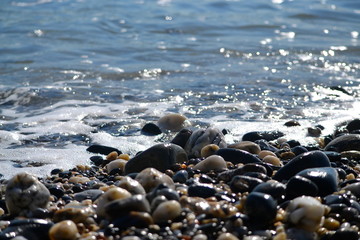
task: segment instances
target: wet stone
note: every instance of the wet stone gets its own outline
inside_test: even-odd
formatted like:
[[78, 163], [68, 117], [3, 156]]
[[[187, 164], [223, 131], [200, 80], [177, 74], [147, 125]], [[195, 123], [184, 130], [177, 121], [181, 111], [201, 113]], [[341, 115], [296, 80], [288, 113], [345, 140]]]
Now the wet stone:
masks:
[[132, 211], [145, 212], [150, 212], [150, 205], [148, 201], [144, 195], [133, 195], [133, 196], [126, 198], [112, 201], [105, 205], [105, 212], [107, 216], [111, 219], [115, 219], [120, 216], [125, 215]]
[[50, 199], [50, 194], [49, 190], [45, 186], [45, 185], [38, 181], [36, 177], [26, 173], [19, 173], [9, 180], [6, 186], [5, 197], [6, 205], [9, 212], [13, 215], [25, 215], [30, 212], [38, 208], [46, 208]]
[[287, 180], [301, 171], [308, 168], [325, 167], [330, 167], [330, 162], [328, 158], [323, 152], [319, 151], [311, 151], [299, 155], [294, 158], [291, 160], [284, 166], [277, 171], [273, 178], [274, 179], [279, 181], [286, 180]]
[[141, 132], [141, 134], [145, 135], [152, 136], [158, 135], [162, 133], [161, 129], [155, 124], [153, 123], [147, 123], [142, 127]]
[[198, 170], [199, 170], [202, 172], [208, 172], [212, 170], [217, 171], [222, 171], [227, 169], [227, 165], [223, 157], [216, 155], [212, 155], [201, 161], [193, 167], [193, 169]]
[[334, 139], [325, 147], [325, 151], [333, 151], [340, 152], [354, 150], [360, 151], [360, 134], [347, 134], [338, 137]]
[[146, 193], [144, 187], [136, 180], [135, 180], [128, 176], [124, 176], [126, 177], [121, 177], [121, 179], [114, 184], [117, 186], [123, 188], [130, 192], [130, 193], [134, 195], [139, 194], [143, 195]]
[[137, 181], [142, 185], [146, 192], [149, 192], [156, 188], [158, 185], [163, 184], [167, 185], [169, 187], [174, 189], [174, 183], [172, 179], [167, 175], [159, 171], [154, 168], [146, 168], [137, 175], [135, 179]]
[[219, 149], [215, 154], [221, 156], [226, 161], [230, 162], [234, 164], [245, 163], [243, 164], [252, 163], [261, 163], [261, 160], [257, 157], [245, 151], [237, 149], [229, 148], [221, 148], [223, 149]]
[[92, 145], [85, 149], [89, 152], [94, 153], [98, 153], [103, 155], [107, 155], [111, 153], [112, 152], [117, 152], [119, 155], [123, 153], [119, 150], [115, 148], [107, 146], [101, 145]]
[[172, 178], [174, 182], [183, 183], [184, 183], [188, 180], [189, 176], [188, 172], [185, 170], [179, 170], [181, 171], [177, 171]]
[[355, 120], [351, 120], [346, 126], [346, 128], [348, 131], [350, 133], [357, 130], [360, 130], [360, 119], [353, 119]]
[[209, 128], [205, 129], [199, 129], [193, 132], [189, 139], [188, 140], [184, 148], [187, 153], [190, 157], [200, 157], [201, 155], [201, 149], [205, 146], [210, 144], [214, 144], [218, 146], [220, 147], [218, 148], [223, 148], [227, 146], [224, 136], [222, 132], [216, 128]]
[[288, 222], [293, 225], [297, 228], [312, 232], [316, 231], [321, 225], [324, 220], [324, 215], [329, 211], [329, 207], [322, 205], [319, 201], [312, 197], [302, 196], [291, 200], [286, 210], [286, 217]]
[[253, 132], [249, 132], [243, 135], [242, 140], [243, 141], [250, 141], [255, 142], [256, 140], [260, 140], [262, 139], [268, 141], [272, 141], [276, 139], [284, 136], [284, 134], [282, 132], [278, 131], [255, 131]]
[[187, 118], [184, 116], [180, 114], [176, 113], [171, 113], [162, 117], [157, 121], [157, 126], [158, 124], [159, 128], [165, 131], [170, 131], [174, 132], [179, 131], [184, 127], [185, 127]]
[[13, 239], [13, 238], [22, 236], [22, 237], [26, 239], [37, 240], [45, 240], [49, 239], [48, 233], [50, 229], [53, 225], [53, 223], [45, 220], [35, 219], [19, 219], [17, 220], [12, 220], [7, 228], [2, 230], [0, 233], [0, 239], [7, 240]]
[[84, 200], [89, 199], [93, 201], [94, 201], [101, 196], [104, 192], [102, 190], [94, 189], [89, 189], [91, 190], [87, 190], [74, 194], [74, 199], [80, 202]]
[[175, 144], [168, 143], [166, 144], [158, 144], [151, 147], [137, 155], [129, 160], [125, 166], [125, 170], [126, 174], [135, 172], [139, 172], [147, 168], [154, 168], [160, 171], [164, 172], [175, 164], [180, 163], [187, 161], [187, 155], [183, 148]]
[[263, 182], [263, 181], [257, 178], [248, 176], [238, 175], [236, 176], [234, 176], [229, 184], [230, 187], [233, 192], [251, 192], [255, 187]]
[[290, 178], [286, 185], [286, 198], [289, 199], [293, 199], [295, 198], [303, 195], [308, 196], [316, 196], [318, 192], [318, 188], [316, 184], [310, 180], [304, 177], [297, 175], [291, 178]]
[[247, 197], [245, 202], [244, 209], [245, 212], [254, 226], [258, 225], [260, 228], [268, 225], [274, 221], [276, 216], [277, 210], [277, 204], [276, 202], [270, 195], [258, 192], [251, 192]]
[[252, 154], [258, 154], [261, 150], [259, 145], [253, 142], [249, 141], [242, 141], [240, 142], [228, 145], [228, 148], [233, 148], [246, 151]]
[[188, 196], [193, 197], [199, 197], [206, 198], [214, 196], [216, 193], [216, 189], [212, 186], [214, 185], [209, 184], [195, 183], [197, 184], [192, 184], [188, 189]]
[[274, 199], [278, 201], [282, 201], [285, 197], [286, 189], [286, 185], [281, 183], [274, 180], [272, 180], [265, 182], [261, 183], [255, 187], [252, 191], [253, 192], [260, 192], [262, 193], [271, 195]]
[[188, 129], [181, 129], [172, 140], [171, 143], [178, 145], [184, 149], [187, 142], [192, 134], [192, 130]]

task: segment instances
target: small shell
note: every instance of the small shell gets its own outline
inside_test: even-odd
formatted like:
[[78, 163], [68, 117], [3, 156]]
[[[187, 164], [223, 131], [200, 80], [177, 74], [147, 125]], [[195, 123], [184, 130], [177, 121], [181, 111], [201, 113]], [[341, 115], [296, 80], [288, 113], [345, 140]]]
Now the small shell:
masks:
[[49, 231], [49, 236], [51, 240], [76, 240], [79, 234], [78, 230], [75, 223], [73, 221], [69, 220], [64, 220], [52, 226]]

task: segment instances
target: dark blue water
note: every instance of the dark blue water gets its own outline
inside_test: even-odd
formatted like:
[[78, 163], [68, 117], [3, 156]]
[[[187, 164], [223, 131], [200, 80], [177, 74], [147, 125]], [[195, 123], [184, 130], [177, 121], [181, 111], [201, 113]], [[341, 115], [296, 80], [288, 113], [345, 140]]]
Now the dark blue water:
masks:
[[45, 161], [38, 154], [39, 147], [53, 152], [61, 159], [65, 156], [59, 149], [77, 149], [93, 142], [118, 143], [119, 137], [126, 137], [125, 142], [131, 141], [135, 144], [131, 149], [139, 148], [144, 140], [138, 131], [146, 121], [154, 121], [168, 112], [179, 112], [194, 122], [216, 125], [222, 122], [238, 136], [247, 130], [239, 122], [252, 123], [248, 130], [263, 128], [266, 121], [273, 127], [289, 119], [296, 119], [311, 124], [330, 122], [359, 116], [360, 50], [360, 2], [356, 0], [332, 1], [316, 1], [312, 0], [296, 1], [277, 0], [235, 1], [170, 1], [64, 0], [15, 1], [1, 0], [0, 5], [0, 147], [7, 150], [0, 157], [5, 162], [22, 158], [11, 150], [28, 152], [29, 160]]

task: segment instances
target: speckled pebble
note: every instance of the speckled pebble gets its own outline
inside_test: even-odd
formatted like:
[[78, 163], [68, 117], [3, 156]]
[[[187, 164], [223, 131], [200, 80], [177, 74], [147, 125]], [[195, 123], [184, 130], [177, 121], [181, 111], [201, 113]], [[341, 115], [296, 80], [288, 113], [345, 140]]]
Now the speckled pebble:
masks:
[[6, 186], [5, 196], [5, 200], [8, 211], [13, 215], [25, 215], [30, 212], [38, 208], [46, 208], [50, 199], [50, 193], [48, 189], [34, 176], [26, 173], [19, 173], [9, 180]]

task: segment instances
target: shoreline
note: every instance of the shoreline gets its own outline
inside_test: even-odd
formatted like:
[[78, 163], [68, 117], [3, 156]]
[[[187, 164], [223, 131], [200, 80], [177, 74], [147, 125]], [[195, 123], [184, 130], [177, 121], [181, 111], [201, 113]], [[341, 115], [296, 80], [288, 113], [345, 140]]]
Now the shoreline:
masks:
[[[227, 131], [214, 128], [191, 130], [182, 128], [186, 119], [176, 114], [168, 114], [155, 123], [143, 127], [143, 134], [155, 134], [166, 131], [178, 133], [169, 142], [156, 144], [132, 157], [120, 150], [100, 145], [94, 145], [87, 149], [95, 155], [91, 157], [92, 165], [81, 165], [69, 170], [53, 169], [49, 177], [39, 178], [23, 175], [17, 179], [1, 180], [2, 197], [0, 206], [2, 210], [0, 239], [11, 239], [16, 236], [22, 236], [26, 239], [80, 239], [265, 239], [297, 239], [301, 236], [309, 239], [358, 239], [360, 223], [360, 194], [357, 189], [360, 184], [358, 177], [360, 170], [360, 119], [354, 119], [337, 127], [333, 135], [322, 136], [320, 125], [307, 129], [309, 135], [317, 139], [318, 145], [302, 146], [298, 141], [283, 138], [281, 131], [256, 131], [245, 134], [242, 140], [233, 144], [226, 144], [225, 137]], [[24, 204], [18, 195], [20, 190], [26, 196], [34, 201]], [[298, 125], [297, 121], [288, 121], [284, 128]], [[45, 203], [35, 200], [49, 198]]]

